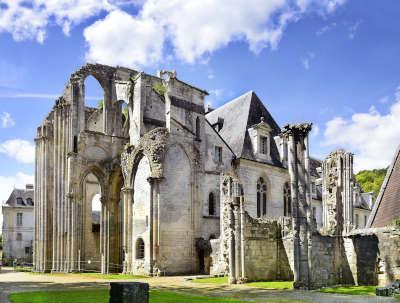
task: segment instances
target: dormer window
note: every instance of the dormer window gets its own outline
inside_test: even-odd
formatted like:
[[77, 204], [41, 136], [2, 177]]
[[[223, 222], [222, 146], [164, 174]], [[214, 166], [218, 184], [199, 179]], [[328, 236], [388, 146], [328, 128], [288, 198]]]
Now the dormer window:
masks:
[[25, 205], [25, 204], [22, 198], [21, 197], [17, 197], [16, 201], [17, 205]]
[[249, 128], [248, 130], [251, 141], [256, 159], [262, 161], [271, 161], [270, 148], [270, 144], [271, 144], [270, 140], [272, 128], [265, 122], [263, 117], [261, 117], [261, 122]]

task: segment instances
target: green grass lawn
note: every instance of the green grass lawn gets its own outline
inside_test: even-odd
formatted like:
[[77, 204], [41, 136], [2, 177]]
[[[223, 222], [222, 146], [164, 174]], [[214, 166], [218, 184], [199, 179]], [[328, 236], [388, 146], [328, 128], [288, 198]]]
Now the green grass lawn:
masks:
[[319, 291], [321, 292], [328, 293], [350, 294], [348, 295], [375, 295], [376, 286], [342, 286], [340, 287], [331, 287], [323, 288]]
[[[257, 282], [250, 282], [245, 284], [245, 285], [253, 287], [271, 289], [292, 289], [293, 287], [293, 282], [291, 281], [261, 281]], [[228, 284], [228, 277], [224, 276], [226, 277], [217, 277], [205, 278], [195, 279], [191, 281], [194, 283], [203, 283], [214, 284], [219, 285]]]
[[125, 274], [118, 274], [120, 273], [112, 274], [91, 273], [90, 272], [84, 273], [86, 272], [80, 273], [37, 273], [33, 272], [32, 274], [39, 275], [45, 275], [66, 276], [73, 276], [75, 275], [80, 277], [84, 277], [97, 279], [118, 280], [136, 279], [140, 279], [149, 278], [146, 276], [135, 275]]
[[[109, 293], [108, 289], [97, 289], [95, 290], [83, 290], [61, 291], [43, 291], [20, 293], [15, 293], [10, 295], [10, 299], [12, 303], [108, 303], [109, 297]], [[150, 303], [175, 303], [179, 302], [188, 303], [246, 303], [243, 301], [232, 299], [214, 298], [202, 296], [196, 296], [164, 291], [152, 290], [154, 291], [150, 291]]]

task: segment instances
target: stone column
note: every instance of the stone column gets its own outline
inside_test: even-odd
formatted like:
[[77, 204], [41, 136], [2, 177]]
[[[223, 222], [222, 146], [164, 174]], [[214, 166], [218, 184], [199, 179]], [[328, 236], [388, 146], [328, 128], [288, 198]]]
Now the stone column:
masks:
[[241, 249], [241, 279], [243, 283], [247, 280], [245, 273], [245, 237], [244, 233], [245, 227], [245, 219], [244, 200], [244, 196], [240, 197], [240, 229]]
[[235, 231], [234, 233], [235, 226], [234, 221], [235, 223], [233, 206], [231, 205], [230, 204], [231, 207], [229, 211], [229, 284], [236, 284], [236, 268], [235, 259], [236, 261], [235, 252]]
[[122, 242], [123, 250], [124, 254], [123, 269], [123, 273], [130, 273], [132, 264], [132, 248], [131, 229], [132, 227], [130, 223], [132, 215], [131, 213], [132, 207], [131, 209], [133, 194], [133, 187], [123, 187], [121, 190], [123, 198], [123, 222], [122, 235], [123, 233]]
[[157, 260], [159, 245], [159, 185], [162, 179], [163, 178], [159, 178], [149, 177], [148, 181], [150, 185], [150, 199], [149, 222], [149, 248], [150, 246], [149, 255], [150, 255], [149, 266], [150, 266], [149, 271], [152, 274], [154, 274], [154, 267], [158, 268], [157, 264]]
[[289, 143], [288, 160], [288, 166], [291, 182], [292, 208], [293, 222], [294, 268], [294, 288], [309, 289], [310, 287], [309, 248], [309, 223], [307, 214], [308, 210], [308, 203], [310, 199], [308, 191], [310, 186], [309, 183], [308, 159], [308, 140], [306, 139], [311, 128], [311, 124], [306, 123], [302, 124], [290, 124], [285, 126], [282, 130], [282, 134]]

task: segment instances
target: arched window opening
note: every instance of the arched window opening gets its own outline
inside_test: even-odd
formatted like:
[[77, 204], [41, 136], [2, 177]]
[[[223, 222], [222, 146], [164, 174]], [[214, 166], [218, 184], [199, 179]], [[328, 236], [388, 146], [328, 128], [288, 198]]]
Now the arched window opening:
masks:
[[17, 205], [25, 205], [25, 204], [22, 198], [21, 197], [17, 197], [16, 200]]
[[123, 126], [127, 123], [129, 116], [128, 108], [128, 104], [126, 102], [120, 101], [122, 102], [121, 107], [121, 112], [122, 126]]
[[28, 205], [33, 206], [34, 204], [32, 199], [31, 198], [27, 198], [26, 201]]
[[286, 182], [284, 186], [284, 190], [283, 194], [284, 200], [284, 216], [290, 216], [292, 215], [291, 202], [291, 192], [290, 187], [288, 182]]
[[216, 209], [214, 193], [211, 192], [209, 195], [208, 202], [208, 212], [210, 216], [215, 216], [216, 214]]
[[196, 119], [196, 139], [200, 140], [200, 119], [198, 116]]
[[100, 225], [101, 205], [101, 199], [100, 201], [101, 195], [98, 193], [94, 195], [94, 196], [92, 199], [92, 208], [91, 212], [92, 226], [92, 232], [100, 232]]
[[99, 82], [92, 76], [88, 76], [85, 80], [83, 91], [85, 110], [85, 128], [88, 130], [98, 132], [104, 132], [104, 127], [103, 118], [104, 108], [107, 106], [106, 103], [104, 91]]
[[265, 182], [263, 178], [259, 178], [258, 182], [257, 183], [257, 217], [265, 216], [267, 212], [267, 187]]
[[103, 103], [104, 95], [104, 91], [97, 79], [96, 79], [92, 76], [87, 76], [84, 82], [84, 88], [85, 106], [88, 107], [98, 109], [102, 109], [104, 105]]
[[142, 238], [138, 238], [136, 244], [136, 259], [144, 259], [145, 255], [145, 247], [144, 242]]

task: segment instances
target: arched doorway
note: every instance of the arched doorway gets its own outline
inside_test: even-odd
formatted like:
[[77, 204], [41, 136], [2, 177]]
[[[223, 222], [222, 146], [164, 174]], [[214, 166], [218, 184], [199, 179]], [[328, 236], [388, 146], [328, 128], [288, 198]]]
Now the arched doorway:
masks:
[[101, 223], [102, 213], [101, 196], [102, 192], [100, 183], [95, 174], [89, 173], [85, 178], [83, 184], [83, 192], [84, 196], [83, 203], [83, 241], [82, 245], [83, 251], [83, 257], [80, 266], [81, 270], [86, 271], [101, 271], [101, 260], [100, 239]]

